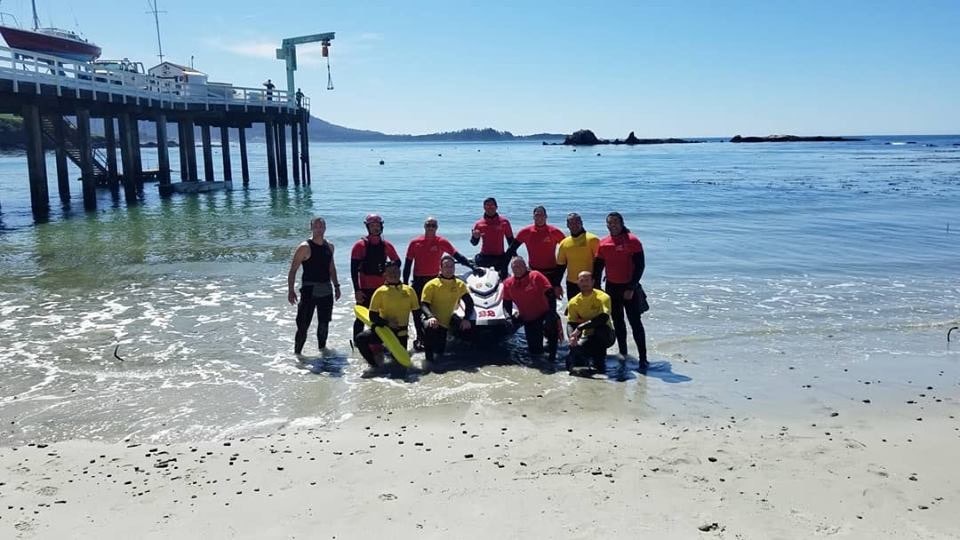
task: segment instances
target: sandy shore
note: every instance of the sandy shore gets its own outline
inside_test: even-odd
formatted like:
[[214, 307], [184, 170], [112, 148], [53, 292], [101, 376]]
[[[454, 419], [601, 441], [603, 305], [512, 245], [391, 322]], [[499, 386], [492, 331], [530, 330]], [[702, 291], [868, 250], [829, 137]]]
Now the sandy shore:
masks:
[[[624, 398], [619, 411], [604, 410], [586, 393], [574, 396], [560, 393], [499, 406], [449, 405], [354, 417], [325, 427], [197, 444], [148, 445], [132, 441], [113, 444], [79, 441], [0, 448], [0, 538], [450, 538], [956, 538], [956, 517], [960, 508], [960, 474], [956, 473], [960, 444], [956, 385], [938, 389], [917, 385], [910, 400], [881, 397], [870, 403], [837, 397], [838, 407], [814, 406], [786, 421], [759, 413], [734, 417], [686, 416], [651, 409], [647, 404]], [[607, 394], [618, 385], [583, 380]]]

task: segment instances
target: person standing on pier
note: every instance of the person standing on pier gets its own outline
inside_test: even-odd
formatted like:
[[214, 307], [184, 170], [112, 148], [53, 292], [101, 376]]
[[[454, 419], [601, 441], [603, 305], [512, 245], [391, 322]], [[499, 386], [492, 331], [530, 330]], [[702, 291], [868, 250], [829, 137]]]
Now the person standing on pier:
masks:
[[[376, 212], [367, 215], [364, 221], [368, 234], [355, 243], [351, 252], [351, 277], [357, 305], [369, 307], [372, 295], [384, 282], [384, 270], [389, 262], [395, 262], [399, 266], [400, 259], [393, 245], [382, 238], [384, 221]], [[356, 318], [353, 328], [354, 338], [363, 331], [365, 324]]]
[[506, 258], [510, 259], [514, 256], [521, 245], [525, 245], [527, 250], [530, 268], [539, 272], [548, 278], [555, 289], [555, 293], [558, 298], [562, 295], [561, 283], [562, 273], [557, 264], [557, 247], [565, 237], [562, 231], [556, 227], [547, 223], [547, 213], [544, 206], [538, 206], [533, 209], [533, 224], [521, 229], [507, 251]]
[[[295, 337], [295, 354], [301, 356], [308, 332], [315, 310], [318, 318], [317, 335], [318, 345], [321, 355], [327, 351], [326, 346], [334, 302], [340, 298], [341, 294], [334, 258], [334, 245], [324, 239], [326, 227], [325, 220], [321, 217], [314, 217], [310, 223], [312, 237], [301, 243], [295, 250], [288, 274], [288, 301], [298, 306], [296, 319], [297, 329]], [[301, 266], [303, 268], [299, 300], [295, 291], [296, 273]]]
[[296, 104], [297, 108], [302, 108], [303, 101], [304, 95], [302, 92], [300, 88], [298, 88], [296, 93], [295, 94]]
[[[429, 281], [437, 277], [441, 269], [441, 257], [448, 254], [461, 264], [474, 269], [474, 264], [456, 250], [454, 246], [445, 238], [437, 234], [438, 228], [438, 221], [434, 216], [428, 216], [424, 223], [424, 234], [415, 238], [409, 243], [403, 268], [403, 283], [410, 283], [411, 269], [413, 274], [412, 286], [419, 299], [422, 295], [425, 284]], [[414, 319], [416, 331], [416, 338], [414, 342], [414, 348], [418, 351], [423, 350], [423, 328], [419, 319]]]
[[511, 245], [514, 241], [514, 237], [510, 223], [508, 219], [498, 214], [498, 206], [495, 198], [489, 197], [483, 201], [484, 214], [482, 218], [475, 223], [472, 232], [470, 242], [474, 246], [481, 244], [480, 252], [476, 257], [477, 266], [496, 268], [503, 278], [506, 274], [508, 260], [505, 256], [505, 246]]
[[272, 101], [273, 91], [275, 87], [271, 79], [269, 79], [262, 84], [266, 89], [266, 101]]
[[602, 272], [606, 270], [605, 292], [610, 296], [612, 311], [611, 315], [621, 360], [625, 361], [627, 354], [625, 314], [630, 324], [638, 351], [639, 372], [646, 373], [648, 366], [645, 331], [640, 315], [649, 309], [646, 295], [640, 283], [645, 267], [645, 258], [642, 243], [625, 225], [621, 214], [617, 212], [610, 212], [606, 219], [609, 235], [601, 239], [594, 265], [593, 277], [599, 282]]

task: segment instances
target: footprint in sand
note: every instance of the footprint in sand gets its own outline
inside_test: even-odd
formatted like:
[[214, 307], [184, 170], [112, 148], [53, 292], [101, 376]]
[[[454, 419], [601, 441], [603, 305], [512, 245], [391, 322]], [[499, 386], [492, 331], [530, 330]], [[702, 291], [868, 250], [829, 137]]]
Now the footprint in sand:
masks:
[[36, 491], [36, 494], [44, 496], [52, 496], [58, 494], [58, 488], [53, 486], [45, 486]]
[[390, 501], [398, 499], [397, 498], [397, 496], [391, 493], [384, 493], [379, 495], [380, 500], [386, 501]]

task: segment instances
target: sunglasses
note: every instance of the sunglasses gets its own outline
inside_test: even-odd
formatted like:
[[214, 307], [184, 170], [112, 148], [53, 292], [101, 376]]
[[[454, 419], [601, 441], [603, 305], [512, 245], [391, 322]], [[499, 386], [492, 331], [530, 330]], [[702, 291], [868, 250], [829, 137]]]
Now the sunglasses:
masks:
[[423, 226], [426, 228], [438, 228], [438, 224], [432, 223], [428, 223]]

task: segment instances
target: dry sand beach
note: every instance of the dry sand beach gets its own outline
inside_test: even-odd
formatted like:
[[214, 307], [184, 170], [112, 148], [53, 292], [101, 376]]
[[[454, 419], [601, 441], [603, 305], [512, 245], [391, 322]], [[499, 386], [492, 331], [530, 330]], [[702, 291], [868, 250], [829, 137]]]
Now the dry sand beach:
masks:
[[[360, 415], [321, 427], [287, 429], [270, 435], [196, 443], [152, 444], [132, 439], [117, 443], [74, 441], [0, 448], [0, 536], [7, 538], [639, 538], [955, 538], [960, 485], [955, 456], [960, 455], [959, 380], [955, 360], [917, 363], [908, 379], [885, 382], [875, 378], [875, 366], [844, 367], [820, 375], [789, 367], [777, 376], [743, 374], [738, 391], [714, 396], [710, 385], [686, 394], [687, 406], [663, 391], [667, 377], [651, 376], [621, 383], [581, 379], [568, 387], [495, 406], [463, 404], [435, 406]], [[686, 362], [675, 356], [672, 371], [684, 371], [691, 379], [732, 376], [708, 363]], [[786, 410], [777, 403], [797, 403]]]

